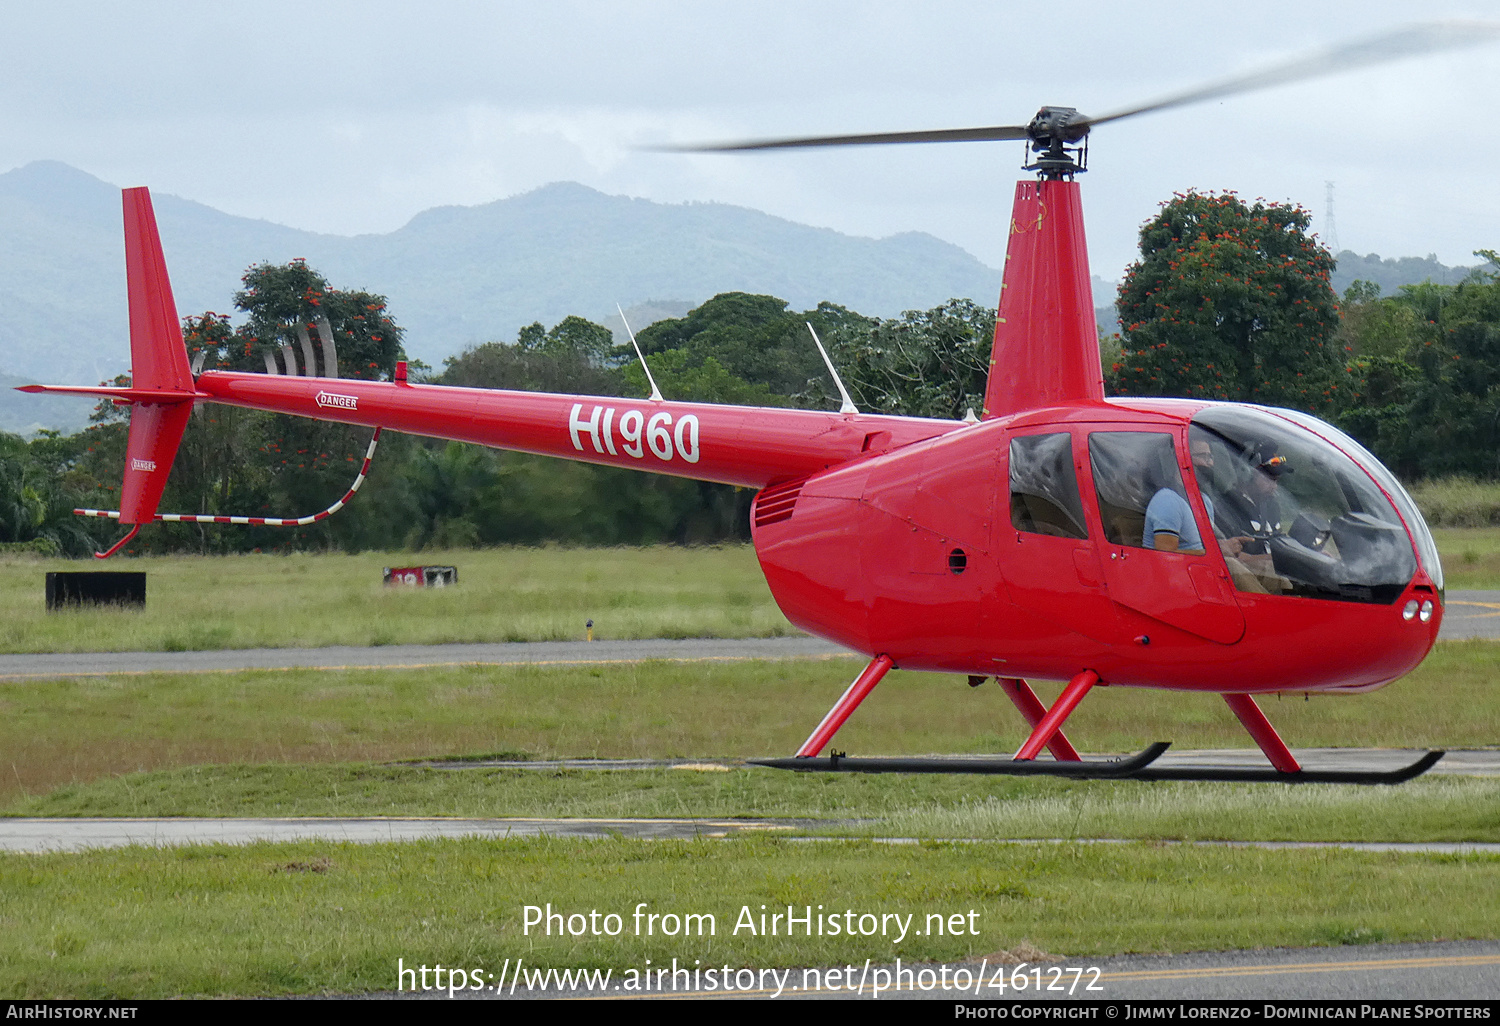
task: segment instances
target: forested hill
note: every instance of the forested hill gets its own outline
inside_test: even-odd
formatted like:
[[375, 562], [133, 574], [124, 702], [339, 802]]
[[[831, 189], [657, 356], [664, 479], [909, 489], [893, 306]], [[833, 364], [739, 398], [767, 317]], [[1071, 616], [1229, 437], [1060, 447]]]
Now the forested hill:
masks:
[[1404, 285], [1421, 283], [1428, 280], [1441, 285], [1457, 285], [1470, 273], [1472, 266], [1449, 267], [1438, 261], [1435, 255], [1424, 257], [1382, 258], [1376, 254], [1361, 255], [1348, 250], [1341, 250], [1337, 255], [1337, 265], [1331, 277], [1331, 285], [1340, 297], [1355, 280], [1368, 281], [1380, 286], [1383, 295], [1393, 295]]
[[[574, 183], [559, 183], [487, 205], [429, 209], [392, 234], [345, 237], [321, 235], [233, 216], [169, 195], [154, 196], [180, 314], [229, 309], [242, 272], [253, 262], [283, 263], [300, 256], [339, 286], [386, 294], [410, 355], [435, 366], [475, 342], [514, 338], [519, 328], [534, 321], [553, 323], [572, 313], [603, 322], [616, 308], [656, 301], [679, 311], [726, 291], [779, 295], [800, 309], [828, 300], [871, 315], [887, 316], [964, 296], [991, 305], [999, 293], [1000, 274], [960, 249], [926, 234], [910, 233], [879, 240], [853, 237], [722, 204], [665, 204], [603, 194]], [[40, 162], [0, 175], [0, 372], [46, 381], [97, 381], [127, 367], [119, 195], [116, 187], [61, 163]]]

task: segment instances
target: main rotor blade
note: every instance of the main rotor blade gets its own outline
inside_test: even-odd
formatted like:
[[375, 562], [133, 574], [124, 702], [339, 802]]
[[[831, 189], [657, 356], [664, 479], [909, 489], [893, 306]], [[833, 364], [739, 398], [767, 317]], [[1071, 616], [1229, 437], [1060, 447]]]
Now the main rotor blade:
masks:
[[1004, 141], [1028, 138], [1025, 126], [995, 126], [991, 127], [852, 135], [741, 141], [716, 144], [651, 147], [664, 152], [719, 152], [857, 145], [973, 141]]
[[1500, 24], [1489, 22], [1444, 21], [1414, 24], [1355, 43], [1335, 46], [1249, 73], [1165, 97], [1140, 105], [1101, 116], [1084, 119], [1081, 123], [1089, 127], [1140, 114], [1294, 82], [1423, 54], [1484, 43], [1500, 36]]

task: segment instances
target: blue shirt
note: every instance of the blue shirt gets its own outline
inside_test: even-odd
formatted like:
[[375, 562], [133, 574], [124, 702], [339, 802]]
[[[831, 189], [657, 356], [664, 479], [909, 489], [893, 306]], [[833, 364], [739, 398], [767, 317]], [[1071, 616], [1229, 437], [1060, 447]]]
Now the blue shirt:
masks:
[[[1179, 540], [1178, 550], [1205, 550], [1190, 506], [1184, 497], [1170, 488], [1160, 488], [1152, 498], [1146, 510], [1142, 546], [1148, 548], [1155, 548], [1154, 535], [1163, 532], [1175, 535]], [[1204, 494], [1203, 499], [1211, 522], [1214, 515], [1213, 502]]]

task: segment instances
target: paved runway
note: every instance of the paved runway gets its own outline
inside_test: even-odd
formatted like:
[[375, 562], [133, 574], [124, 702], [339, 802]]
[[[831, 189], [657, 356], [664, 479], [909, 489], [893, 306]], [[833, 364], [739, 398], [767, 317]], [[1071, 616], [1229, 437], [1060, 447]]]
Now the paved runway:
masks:
[[[466, 837], [499, 838], [547, 836], [598, 839], [620, 836], [639, 840], [717, 838], [776, 831], [810, 843], [841, 839], [805, 836], [809, 830], [837, 825], [838, 821], [793, 819], [752, 819], [508, 818], [474, 819], [423, 817], [401, 818], [204, 818], [0, 818], [0, 851], [32, 853], [69, 852], [140, 845], [158, 847], [222, 843], [325, 841], [366, 844]], [[1500, 855], [1500, 844], [1477, 842], [1392, 842], [1150, 841], [1154, 844], [1277, 850], [1317, 848], [1409, 854]], [[1133, 839], [1025, 840], [956, 840], [963, 843], [1043, 845], [1071, 843], [1121, 845], [1147, 843]], [[877, 843], [901, 845], [922, 843], [918, 838], [873, 838]]]
[[816, 823], [803, 820], [699, 819], [520, 819], [369, 818], [159, 818], [145, 819], [104, 818], [0, 819], [0, 851], [22, 852], [77, 851], [138, 845], [164, 847], [195, 844], [318, 841], [372, 843], [470, 837], [497, 838], [547, 836], [593, 838], [624, 836], [643, 839], [718, 838], [751, 832], [804, 830]]
[[1500, 638], [1500, 591], [1448, 591], [1446, 595], [1444, 615], [1439, 640], [1495, 639]]
[[[1079, 1018], [1125, 1021], [1135, 1018], [1127, 1008], [1110, 1001], [1205, 1001], [1244, 1002], [1237, 1008], [1152, 1010], [1151, 1018], [1261, 1018], [1263, 1001], [1430, 1001], [1422, 1011], [1398, 1009], [1393, 1017], [1446, 1019], [1444, 1002], [1494, 1001], [1500, 993], [1500, 941], [1446, 941], [1430, 943], [1266, 949], [1153, 956], [1069, 957], [1028, 962], [1020, 973], [1023, 989], [1009, 986], [1017, 959], [1000, 952], [1002, 969], [991, 959], [941, 965], [927, 963], [875, 964], [739, 973], [727, 977], [735, 985], [691, 988], [692, 974], [681, 977], [682, 989], [633, 996], [711, 999], [909, 999], [1003, 1001], [1001, 1018], [1035, 1021], [1053, 1017], [1014, 1008], [1015, 1001], [1084, 1001], [1104, 1006]], [[593, 989], [548, 987], [510, 989], [498, 980], [489, 991], [457, 991], [457, 999], [625, 998], [621, 973], [612, 971], [611, 981]], [[449, 1000], [446, 990], [376, 996]]]

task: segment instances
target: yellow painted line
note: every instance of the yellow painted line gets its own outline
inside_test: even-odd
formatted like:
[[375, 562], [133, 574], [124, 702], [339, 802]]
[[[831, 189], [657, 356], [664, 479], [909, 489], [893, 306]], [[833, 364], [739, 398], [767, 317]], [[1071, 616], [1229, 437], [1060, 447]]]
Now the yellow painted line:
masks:
[[1496, 603], [1464, 600], [1452, 600], [1446, 603], [1446, 607], [1459, 606], [1472, 606], [1494, 610], [1496, 612], [1462, 615], [1460, 619], [1471, 619], [1488, 618], [1500, 616], [1500, 603]]
[[[1352, 961], [1275, 964], [1255, 966], [1229, 966], [1166, 970], [1152, 970], [1101, 973], [1098, 983], [1132, 980], [1172, 980], [1314, 973], [1446, 968], [1500, 965], [1500, 954], [1468, 956], [1422, 957]], [[656, 991], [627, 994], [600, 994], [587, 996], [603, 1000], [627, 1000], [637, 997], [666, 998], [725, 998], [771, 996], [777, 992], [769, 987], [730, 991]], [[859, 992], [843, 988], [820, 990], [795, 990], [789, 985], [781, 995], [844, 994], [857, 997]], [[882, 993], [919, 992], [932, 993], [903, 982], [882, 990]], [[946, 993], [956, 999], [976, 996], [971, 988], [965, 992], [950, 988]], [[979, 999], [995, 998], [994, 988], [983, 987]], [[950, 969], [967, 968], [971, 973], [978, 971], [972, 964], [954, 964]], [[992, 966], [986, 971], [1004, 971], [1008, 973], [1012, 966]], [[1086, 996], [1104, 999], [1110, 996], [1096, 991]], [[927, 966], [912, 965], [913, 972]], [[1045, 964], [1044, 971], [1052, 969], [1054, 964]], [[1029, 992], [1035, 993], [1036, 987], [1028, 987]]]
[[821, 661], [854, 658], [852, 653], [825, 653], [806, 655], [758, 656], [651, 657], [640, 659], [604, 659], [596, 660], [574, 659], [524, 661], [469, 661], [385, 664], [310, 665], [221, 668], [206, 668], [92, 671], [70, 671], [64, 670], [0, 675], [0, 682], [49, 679], [142, 676], [158, 674], [224, 674], [299, 671], [409, 670], [434, 668], [634, 665], [649, 662], [684, 663], [766, 661]]
[[1167, 980], [1232, 976], [1276, 975], [1306, 972], [1338, 972], [1496, 965], [1500, 965], [1500, 954], [1488, 955], [1436, 957], [1335, 962], [1293, 963], [1256, 966], [1241, 966], [1103, 973], [1101, 980]]

